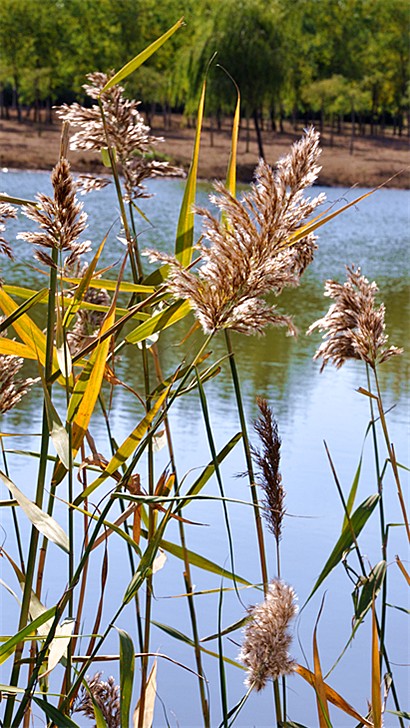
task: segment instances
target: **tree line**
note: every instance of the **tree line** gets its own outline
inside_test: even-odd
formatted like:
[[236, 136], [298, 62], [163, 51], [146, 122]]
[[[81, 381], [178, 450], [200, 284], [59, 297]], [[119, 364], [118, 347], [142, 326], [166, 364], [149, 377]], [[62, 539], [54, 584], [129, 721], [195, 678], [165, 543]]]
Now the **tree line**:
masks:
[[327, 123], [338, 132], [347, 119], [359, 128], [367, 124], [371, 133], [383, 131], [386, 124], [393, 124], [395, 133], [401, 134], [406, 124], [409, 129], [409, 56], [407, 31], [409, 20], [408, 0], [285, 0], [179, 0], [58, 0], [0, 0], [0, 114], [5, 117], [10, 106], [16, 107], [19, 120], [28, 109], [38, 121], [41, 113], [51, 121], [51, 106], [65, 101], [84, 100], [83, 84], [87, 73], [94, 70], [118, 69], [184, 15], [187, 24], [128, 82], [128, 93], [141, 99], [145, 112], [160, 108], [166, 116], [173, 109], [189, 115], [194, 112], [200, 88], [208, 68], [207, 112], [218, 124], [223, 116], [232, 112], [236, 93], [233, 78], [240, 88], [244, 119], [253, 121], [259, 137], [261, 124], [268, 123], [273, 130], [281, 129], [285, 119], [296, 120], [314, 118], [321, 125]]

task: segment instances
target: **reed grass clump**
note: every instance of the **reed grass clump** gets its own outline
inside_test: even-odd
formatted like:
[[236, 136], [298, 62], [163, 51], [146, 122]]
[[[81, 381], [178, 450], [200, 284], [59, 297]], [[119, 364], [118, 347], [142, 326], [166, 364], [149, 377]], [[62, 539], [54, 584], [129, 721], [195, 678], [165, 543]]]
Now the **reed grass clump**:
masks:
[[[299, 677], [311, 685], [320, 728], [331, 727], [330, 703], [367, 728], [382, 726], [381, 669], [387, 672], [399, 725], [405, 724], [387, 643], [388, 606], [389, 528], [383, 495], [388, 467], [393, 473], [407, 536], [410, 532], [398, 464], [389, 433], [377, 373], [378, 366], [400, 352], [386, 343], [383, 306], [374, 305], [377, 288], [352, 267], [345, 285], [328, 280], [326, 292], [334, 301], [329, 313], [310, 328], [325, 331], [325, 339], [316, 356], [339, 367], [350, 357], [364, 361], [369, 382], [358, 390], [369, 399], [376, 468], [374, 492], [356, 507], [362, 458], [350, 492], [345, 495], [328, 452], [345, 515], [334, 547], [305, 603], [310, 601], [334, 569], [343, 564], [354, 583], [353, 613], [346, 616], [351, 641], [368, 614], [372, 617], [371, 687], [372, 721], [350, 705], [322, 676], [316, 625], [312, 625], [313, 671], [291, 656], [292, 624], [297, 612], [295, 590], [282, 580], [279, 546], [285, 529], [285, 493], [280, 470], [281, 446], [277, 418], [264, 396], [258, 399], [257, 446], [251, 446], [232, 331], [249, 335], [263, 333], [269, 324], [283, 326], [292, 335], [297, 330], [290, 315], [280, 314], [267, 298], [297, 284], [316, 251], [316, 231], [341, 211], [316, 214], [325, 197], [305, 195], [319, 174], [319, 134], [311, 127], [274, 168], [261, 160], [255, 171], [255, 181], [240, 199], [236, 198], [235, 169], [240, 104], [238, 99], [226, 185], [216, 182], [211, 210], [195, 207], [200, 134], [205, 100], [205, 83], [199, 104], [197, 136], [175, 236], [174, 253], [151, 253], [157, 267], [147, 275], [138, 246], [148, 220], [134, 201], [147, 196], [146, 178], [173, 171], [149, 155], [155, 141], [135, 102], [127, 99], [121, 82], [179, 29], [182, 19], [116, 74], [91, 74], [85, 88], [95, 103], [92, 107], [66, 106], [58, 113], [64, 121], [60, 157], [52, 173], [53, 196], [39, 195], [32, 202], [0, 195], [0, 233], [19, 205], [38, 229], [17, 236], [47, 268], [48, 284], [34, 292], [22, 285], [0, 286], [1, 330], [14, 332], [0, 336], [0, 415], [19, 403], [28, 388], [34, 387], [41, 403], [37, 451], [17, 451], [37, 464], [33, 494], [12, 470], [14, 451], [4, 447], [5, 438], [22, 435], [0, 431], [2, 463], [0, 475], [6, 494], [0, 506], [12, 512], [0, 553], [18, 603], [13, 632], [0, 640], [0, 661], [10, 665], [10, 678], [2, 686], [2, 725], [8, 728], [36, 724], [79, 726], [83, 718], [109, 728], [151, 728], [161, 692], [164, 664], [198, 682], [198, 704], [192, 707], [192, 724], [230, 728], [248, 699], [253, 700], [258, 723], [258, 692], [273, 681], [272, 724], [291, 727], [292, 699], [285, 676]], [[68, 122], [76, 126], [72, 147], [100, 152], [115, 183], [114, 220], [119, 206], [125, 243], [118, 267], [104, 267], [103, 253], [109, 234], [103, 236], [93, 254], [83, 236], [88, 222], [78, 192], [103, 186], [108, 180], [74, 179], [67, 158]], [[181, 473], [181, 444], [173, 440], [173, 414], [181, 398], [203, 422], [209, 461]], [[224, 367], [230, 377], [239, 427], [219, 449], [208, 399], [208, 380], [216, 379]], [[157, 573], [181, 563], [181, 582], [171, 580], [184, 626], [158, 622]], [[192, 311], [197, 320], [180, 342], [180, 361], [163, 364], [164, 330], [184, 321]], [[361, 533], [378, 505], [380, 516], [380, 561], [372, 564], [361, 548]], [[198, 554], [190, 544], [193, 530], [205, 526], [193, 518], [199, 503], [210, 500], [221, 512], [221, 520], [211, 521]], [[232, 513], [239, 506], [253, 514], [239, 536], [246, 539], [246, 561], [238, 567]], [[248, 486], [230, 493], [225, 468], [237, 473], [239, 442], [243, 448]], [[219, 592], [216, 632], [205, 638], [203, 617], [214, 592]], [[229, 558], [222, 564], [207, 557], [208, 541], [223, 543], [225, 530]], [[122, 381], [115, 364], [127, 348], [134, 378]], [[172, 652], [173, 637], [193, 652], [193, 663], [177, 661]], [[241, 687], [245, 670], [247, 691], [234, 708], [229, 705], [231, 680]], [[111, 406], [121, 392], [120, 406], [132, 413], [132, 425], [123, 417], [120, 430]], [[17, 379], [24, 357], [39, 371], [38, 379]], [[210, 347], [216, 337], [222, 338], [228, 354], [213, 362]], [[208, 684], [207, 661], [218, 660], [219, 685]], [[228, 595], [238, 619], [225, 627], [224, 600]], [[244, 616], [244, 589], [251, 590], [257, 604]], [[383, 467], [376, 429], [381, 425], [387, 452]], [[111, 664], [107, 681], [94, 669], [99, 659]], [[167, 634], [170, 655], [157, 649], [158, 633]], [[195, 240], [194, 213], [203, 221], [203, 235]], [[13, 245], [0, 237], [0, 252], [12, 257]], [[244, 628], [239, 660], [236, 648], [239, 628]], [[403, 577], [410, 583], [403, 560], [396, 560]], [[185, 431], [182, 448], [191, 448], [190, 432]], [[207, 485], [213, 477], [218, 485], [218, 496]], [[269, 544], [272, 535], [276, 544], [276, 564]], [[198, 571], [205, 581], [195, 586]], [[18, 565], [10, 541], [18, 552]]]

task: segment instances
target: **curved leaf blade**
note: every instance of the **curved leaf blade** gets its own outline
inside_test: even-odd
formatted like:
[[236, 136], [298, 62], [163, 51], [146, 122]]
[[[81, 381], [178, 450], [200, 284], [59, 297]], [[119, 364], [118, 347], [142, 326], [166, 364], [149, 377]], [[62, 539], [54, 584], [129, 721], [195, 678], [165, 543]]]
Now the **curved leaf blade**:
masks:
[[159, 38], [147, 47], [147, 48], [126, 64], [116, 73], [102, 89], [101, 94], [105, 93], [108, 90], [114, 85], [117, 84], [129, 75], [140, 66], [166, 42], [183, 24], [184, 19], [182, 16], [170, 29]]
[[342, 532], [311, 592], [304, 606], [307, 604], [319, 587], [336, 565], [340, 563], [343, 553], [351, 548], [355, 538], [357, 538], [376, 506], [379, 500], [379, 495], [375, 494], [366, 499], [356, 510], [352, 515], [349, 522], [343, 527]]
[[0, 470], [0, 477], [12, 494], [27, 517], [37, 530], [43, 534], [46, 538], [54, 543], [67, 553], [71, 552], [68, 538], [61, 526], [49, 515], [38, 507], [34, 502], [27, 498], [11, 480]]

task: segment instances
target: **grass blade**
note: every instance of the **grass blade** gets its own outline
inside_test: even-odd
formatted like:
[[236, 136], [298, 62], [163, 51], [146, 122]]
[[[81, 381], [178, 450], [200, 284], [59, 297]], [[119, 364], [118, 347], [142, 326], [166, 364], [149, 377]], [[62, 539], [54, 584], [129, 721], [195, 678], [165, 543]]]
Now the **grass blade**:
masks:
[[353, 626], [356, 627], [364, 618], [381, 588], [386, 574], [387, 566], [386, 561], [381, 561], [372, 569], [366, 579], [361, 576], [362, 588], [361, 593], [355, 611], [354, 623]]
[[12, 325], [17, 319], [29, 310], [32, 306], [46, 298], [48, 295], [48, 289], [42, 289], [33, 295], [28, 298], [25, 302], [18, 307], [0, 323], [0, 332], [4, 331], [7, 327]]
[[[210, 560], [190, 550], [186, 549], [187, 556], [191, 565], [221, 576], [248, 586], [252, 586], [250, 582], [229, 571]], [[180, 559], [184, 560], [184, 550], [178, 545], [165, 540], [162, 540], [160, 544], [161, 548]]]
[[124, 630], [117, 628], [120, 640], [120, 712], [121, 728], [128, 728], [129, 724], [130, 710], [133, 686], [134, 668], [135, 661], [134, 656], [134, 647], [132, 639]]
[[183, 24], [184, 19], [182, 16], [169, 30], [134, 58], [122, 67], [108, 82], [102, 89], [101, 94], [105, 93], [108, 90], [114, 85], [117, 84], [129, 75], [140, 66], [166, 42]]
[[[348, 715], [354, 718], [368, 728], [373, 728], [373, 723], [362, 716], [338, 693], [325, 682], [323, 683], [327, 700]], [[313, 687], [315, 687], [315, 674], [301, 665], [297, 664], [294, 670]]]
[[2, 664], [14, 651], [17, 644], [27, 638], [32, 638], [38, 628], [42, 626], [46, 622], [54, 617], [56, 612], [56, 607], [54, 606], [46, 611], [19, 631], [4, 643], [0, 648], [0, 664]]
[[[142, 728], [151, 728], [153, 725], [154, 708], [156, 696], [156, 684], [157, 664], [157, 660], [155, 660], [149, 676], [147, 682], [145, 697], [144, 714], [142, 724]], [[140, 701], [138, 701], [133, 717], [133, 724], [134, 728], [137, 728], [139, 724], [139, 705]]]
[[154, 315], [140, 325], [126, 336], [127, 343], [135, 344], [146, 339], [155, 333], [160, 332], [182, 319], [190, 312], [191, 308], [189, 301], [177, 301], [171, 305], [165, 310]]
[[350, 522], [343, 528], [340, 536], [323, 569], [314, 586], [304, 606], [308, 603], [320, 585], [326, 578], [336, 565], [340, 563], [343, 553], [351, 548], [354, 542], [354, 538], [357, 538], [373, 511], [379, 500], [379, 495], [376, 494], [369, 497], [360, 505], [352, 515]]
[[52, 720], [54, 724], [60, 728], [82, 728], [78, 724], [73, 721], [70, 717], [64, 714], [47, 701], [43, 699], [33, 696], [34, 701], [43, 711], [48, 718]]
[[191, 164], [187, 179], [178, 222], [176, 238], [175, 253], [176, 258], [180, 261], [183, 266], [189, 265], [192, 258], [194, 235], [194, 217], [193, 206], [195, 202], [198, 165], [202, 124], [205, 100], [206, 86], [206, 78], [202, 87], [198, 110], [196, 131], [193, 155]]
[[83, 491], [79, 497], [75, 500], [74, 504], [77, 505], [86, 498], [108, 477], [117, 471], [135, 451], [146, 433], [152, 422], [165, 400], [168, 393], [168, 388], [157, 400], [138, 425], [120, 446], [100, 476]]
[[318, 648], [317, 641], [317, 628], [323, 606], [323, 601], [316, 622], [313, 634], [313, 652], [315, 681], [315, 686], [318, 714], [320, 728], [330, 728], [330, 724], [328, 708], [325, 687], [322, 672]]
[[67, 553], [71, 552], [68, 538], [61, 526], [50, 516], [36, 505], [33, 501], [29, 500], [9, 478], [0, 470], [0, 477], [3, 481], [27, 517], [33, 525], [40, 532], [48, 539], [54, 543]]
[[372, 715], [374, 726], [374, 728], [382, 728], [382, 708], [381, 685], [380, 660], [380, 655], [378, 635], [375, 606], [375, 599], [373, 599], [372, 608], [372, 681]]

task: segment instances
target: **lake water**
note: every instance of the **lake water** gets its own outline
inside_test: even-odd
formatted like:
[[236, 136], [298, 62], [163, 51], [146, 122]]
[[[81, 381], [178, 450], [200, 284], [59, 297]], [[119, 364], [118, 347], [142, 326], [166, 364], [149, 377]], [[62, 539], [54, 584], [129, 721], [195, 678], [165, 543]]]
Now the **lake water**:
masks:
[[[287, 514], [281, 546], [282, 577], [295, 588], [302, 606], [340, 533], [343, 512], [323, 445], [327, 443], [345, 495], [349, 490], [358, 462], [369, 417], [369, 401], [357, 392], [359, 386], [367, 387], [365, 367], [359, 362], [350, 362], [338, 371], [329, 365], [322, 374], [312, 358], [321, 336], [305, 337], [307, 327], [326, 312], [330, 301], [323, 297], [323, 281], [328, 278], [344, 279], [344, 265], [355, 263], [369, 279], [377, 281], [386, 309], [387, 330], [391, 344], [406, 347], [405, 353], [381, 366], [380, 377], [391, 436], [398, 461], [408, 465], [409, 407], [409, 194], [400, 190], [381, 190], [321, 229], [316, 257], [298, 289], [285, 292], [277, 302], [279, 310], [292, 315], [301, 335], [296, 340], [286, 337], [284, 331], [271, 329], [264, 338], [233, 337], [249, 428], [257, 414], [256, 395], [267, 398], [277, 420], [282, 443], [281, 470], [286, 493]], [[349, 638], [353, 587], [340, 564], [297, 620], [292, 653], [300, 663], [312, 665], [312, 631], [325, 589], [326, 597], [318, 633], [323, 672], [329, 671]], [[160, 659], [155, 726], [200, 726], [197, 680], [183, 669]], [[197, 395], [193, 393], [177, 401], [171, 420], [179, 478], [192, 482], [197, 471], [211, 459]], [[141, 204], [152, 225], [140, 220], [140, 245], [172, 251], [184, 182], [163, 179], [149, 184], [154, 196]], [[371, 695], [369, 616], [328, 682], [363, 715]], [[220, 504], [205, 501], [191, 508], [188, 517], [205, 525], [187, 526], [188, 547], [229, 568], [229, 553]], [[181, 563], [171, 557], [163, 569], [155, 575], [153, 619], [190, 634], [186, 602], [173, 597], [184, 592]], [[113, 190], [109, 188], [85, 198], [94, 250], [113, 222], [113, 228], [105, 248], [103, 266], [117, 263], [124, 249], [116, 237], [120, 228]], [[239, 430], [229, 369], [226, 362], [219, 376], [205, 386], [218, 451]], [[253, 517], [248, 505], [232, 505], [230, 512], [237, 573], [254, 583], [260, 580]], [[409, 631], [405, 612], [389, 608], [387, 643], [403, 710], [409, 707], [406, 668], [409, 651]], [[33, 390], [20, 406], [3, 418], [2, 431], [34, 433], [31, 438], [7, 440], [9, 448], [37, 450], [42, 413]], [[311, 727], [317, 725], [314, 692], [297, 676], [288, 679], [288, 710], [290, 719]], [[4, 280], [38, 288], [45, 280], [36, 270], [29, 245], [15, 243], [16, 262], [0, 261]], [[109, 620], [130, 578], [124, 547], [111, 538], [108, 593], [116, 595], [112, 602], [107, 597], [103, 618]], [[394, 563], [395, 553], [408, 560], [403, 529], [393, 528], [390, 535], [388, 579], [390, 603], [407, 609], [404, 579]], [[115, 393], [111, 414], [112, 431], [118, 443], [125, 439], [142, 415], [137, 403], [122, 390]], [[0, 173], [0, 191], [31, 199], [36, 191], [51, 191], [47, 173]], [[270, 688], [250, 697], [235, 726], [272, 726], [272, 692]], [[250, 499], [245, 479], [237, 476], [246, 469], [240, 444], [226, 460], [222, 469], [226, 495], [246, 501]], [[159, 347], [163, 372], [171, 373], [181, 358], [181, 340], [189, 325], [185, 322], [161, 335]], [[194, 669], [192, 650], [154, 627], [151, 647]], [[35, 492], [36, 462], [21, 455], [9, 456], [11, 477], [29, 496]], [[117, 375], [136, 389], [143, 389], [139, 351], [129, 346], [117, 364]], [[196, 597], [200, 634], [204, 636], [217, 632], [218, 594]], [[361, 535], [362, 551], [372, 566], [380, 560], [378, 516], [375, 512]], [[204, 661], [211, 699], [212, 727], [220, 724], [218, 661], [208, 656]], [[364, 447], [364, 464], [356, 503], [377, 491], [370, 437]], [[64, 568], [64, 557], [54, 551], [44, 599], [49, 607], [60, 594], [59, 568]], [[400, 523], [402, 519], [391, 474], [387, 474], [384, 487], [387, 522]], [[243, 694], [243, 671], [227, 666], [229, 706], [233, 706]], [[229, 626], [245, 613], [234, 592], [224, 596], [222, 623]], [[16, 607], [12, 597], [3, 589], [2, 634], [14, 629]], [[220, 577], [194, 568], [196, 590], [220, 589]], [[102, 419], [97, 415], [90, 429], [102, 454], [108, 451]], [[345, 202], [361, 194], [362, 190], [327, 189], [328, 202]], [[117, 623], [136, 639], [134, 614], [131, 604]], [[2, 514], [4, 547], [13, 553], [12, 530], [7, 514]], [[97, 556], [88, 598], [91, 606], [99, 592], [99, 560]], [[333, 708], [331, 715], [334, 728], [354, 726], [356, 722]], [[266, 534], [270, 576], [275, 577], [275, 551], [273, 537]], [[226, 354], [222, 337], [211, 342], [214, 360]], [[235, 660], [239, 647], [225, 638], [224, 653]], [[261, 600], [258, 591], [242, 592], [245, 605]], [[210, 185], [202, 184], [198, 196], [198, 204], [207, 204]], [[8, 224], [8, 240], [14, 230], [27, 229], [27, 220]], [[117, 637], [111, 635], [104, 652], [118, 652]], [[165, 538], [178, 542], [177, 526], [172, 523]], [[6, 583], [14, 584], [9, 570], [3, 564], [1, 574]], [[168, 460], [163, 450], [158, 457], [158, 475]], [[93, 619], [92, 606], [83, 630], [91, 631]], [[217, 483], [210, 481], [206, 493], [218, 494]], [[399, 725], [392, 715], [386, 716], [385, 726]], [[9, 675], [7, 662], [0, 678], [6, 684]], [[107, 674], [114, 672], [104, 663], [99, 668]], [[57, 519], [65, 511], [56, 507]], [[215, 641], [205, 646], [217, 650]], [[141, 469], [142, 486], [147, 478]], [[390, 698], [388, 708], [395, 709]]]

